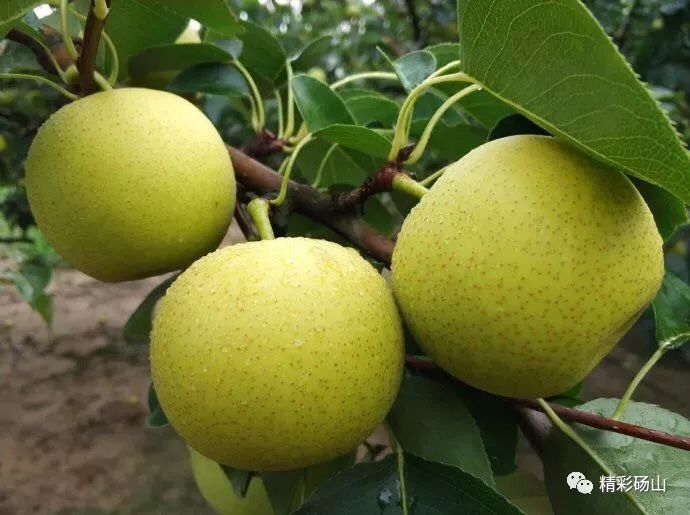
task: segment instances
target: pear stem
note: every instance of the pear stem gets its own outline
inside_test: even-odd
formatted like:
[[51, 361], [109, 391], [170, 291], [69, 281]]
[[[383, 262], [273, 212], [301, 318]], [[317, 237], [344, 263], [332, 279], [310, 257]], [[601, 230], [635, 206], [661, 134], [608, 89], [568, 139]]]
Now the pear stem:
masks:
[[614, 420], [619, 420], [623, 413], [632, 396], [642, 380], [651, 369], [665, 353], [669, 347], [662, 344], [643, 366], [633, 379], [626, 390], [613, 414], [611, 418]]
[[398, 173], [393, 177], [392, 184], [392, 190], [408, 194], [419, 199], [421, 199], [429, 190], [424, 186], [404, 173]]
[[270, 205], [267, 199], [259, 198], [254, 198], [247, 206], [247, 211], [251, 217], [257, 229], [259, 237], [263, 240], [271, 240], [275, 238], [269, 215], [270, 211]]

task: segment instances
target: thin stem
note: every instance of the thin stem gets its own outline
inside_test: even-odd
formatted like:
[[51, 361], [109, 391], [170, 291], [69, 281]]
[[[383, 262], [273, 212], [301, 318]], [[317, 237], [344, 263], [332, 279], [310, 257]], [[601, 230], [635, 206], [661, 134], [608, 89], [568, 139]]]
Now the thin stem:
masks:
[[429, 187], [433, 183], [445, 173], [449, 166], [447, 166], [438, 170], [429, 176], [422, 180], [418, 181], [421, 186]]
[[437, 70], [428, 77], [432, 78], [440, 76], [453, 69], [458, 68], [461, 64], [461, 60], [456, 60], [448, 63]]
[[436, 75], [450, 65], [446, 65], [437, 71], [413, 89], [408, 95], [400, 109], [396, 123], [394, 137], [388, 159], [391, 162], [395, 161], [401, 148], [406, 144], [409, 137], [409, 132], [414, 106], [418, 98], [422, 93], [433, 85], [448, 82], [471, 82], [471, 78], [465, 74], [461, 72], [449, 75]]
[[290, 60], [288, 59], [285, 64], [287, 77], [287, 100], [286, 109], [287, 113], [286, 118], [285, 132], [280, 137], [285, 140], [291, 137], [294, 131], [295, 120], [294, 111], [294, 95], [292, 89], [293, 72]]
[[637, 387], [651, 369], [664, 354], [669, 347], [665, 345], [661, 345], [657, 350], [643, 366], [631, 382], [626, 390], [613, 414], [611, 418], [614, 420], [619, 420]]
[[400, 485], [401, 504], [402, 510], [403, 515], [408, 515], [408, 508], [406, 487], [406, 483], [404, 473], [404, 450], [400, 444], [396, 439], [395, 443], [397, 466], [398, 478]]
[[250, 88], [252, 96], [254, 99], [257, 111], [257, 126], [254, 128], [256, 132], [260, 132], [263, 128], [265, 124], [265, 113], [262, 99], [256, 84], [248, 70], [237, 60], [233, 60], [231, 64], [232, 64], [238, 69], [245, 79]]
[[252, 94], [248, 98], [250, 106], [250, 122], [253, 130], [258, 133], [260, 132], [258, 127], [257, 104]]
[[[564, 434], [570, 438], [585, 451], [600, 468], [604, 472], [609, 476], [615, 476], [614, 471], [610, 468], [578, 433], [561, 419], [544, 399], [539, 398], [537, 401], [544, 412], [548, 417], [554, 426], [558, 427]], [[625, 492], [625, 495], [640, 509], [642, 513], [647, 513], [645, 509], [641, 506], [635, 496], [630, 492]]]
[[247, 211], [251, 217], [257, 229], [259, 236], [262, 240], [270, 240], [275, 238], [269, 215], [270, 211], [270, 206], [268, 200], [261, 198], [254, 198], [247, 206]]
[[11, 79], [21, 79], [32, 80], [40, 82], [51, 87], [59, 92], [71, 100], [77, 100], [79, 97], [75, 94], [70, 92], [58, 84], [44, 77], [35, 75], [28, 74], [14, 73], [0, 73], [0, 78]]
[[278, 132], [279, 138], [283, 134], [284, 130], [284, 114], [283, 110], [282, 97], [280, 93], [279, 89], [275, 88], [274, 91], [274, 96], [276, 100], [277, 105], [278, 125]]
[[97, 85], [104, 91], [111, 90], [113, 89], [112, 86], [109, 81], [104, 78], [99, 72], [95, 71], [94, 72], [94, 80]]
[[66, 51], [71, 59], [76, 62], [78, 60], [79, 54], [76, 48], [69, 32], [68, 19], [68, 0], [61, 0], [60, 7], [60, 12], [61, 32], [64, 46]]
[[427, 124], [420, 138], [413, 151], [404, 163], [409, 165], [417, 163], [423, 154], [429, 141], [435, 127], [447, 110], [464, 97], [482, 88], [476, 84], [473, 84], [464, 88], [447, 99], [435, 112]]
[[292, 170], [297, 157], [300, 151], [305, 145], [311, 141], [311, 136], [308, 136], [298, 143], [289, 157], [283, 174], [283, 178], [278, 196], [274, 199], [270, 201], [271, 205], [278, 207], [282, 205], [285, 200]]
[[369, 72], [363, 72], [354, 74], [347, 76], [340, 80], [335, 82], [331, 85], [331, 89], [337, 89], [348, 83], [359, 80], [372, 79], [394, 80], [398, 80], [398, 76], [392, 72], [385, 72], [371, 71]]
[[101, 20], [105, 20], [109, 13], [109, 9], [107, 5], [106, 0], [94, 0], [94, 13], [97, 18]]
[[338, 145], [337, 143], [333, 143], [329, 148], [323, 158], [318, 168], [317, 173], [313, 182], [312, 183], [312, 188], [317, 188], [320, 186], [322, 178], [324, 168], [331, 155], [335, 149]]
[[398, 173], [393, 177], [392, 184], [393, 190], [405, 193], [420, 199], [429, 191], [428, 189], [404, 173]]

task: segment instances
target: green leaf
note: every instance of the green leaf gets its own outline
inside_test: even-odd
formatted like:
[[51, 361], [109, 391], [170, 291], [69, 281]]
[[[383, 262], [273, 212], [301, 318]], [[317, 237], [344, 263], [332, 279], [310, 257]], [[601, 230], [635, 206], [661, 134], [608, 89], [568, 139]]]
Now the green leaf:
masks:
[[655, 326], [657, 343], [661, 347], [678, 348], [690, 339], [690, 286], [667, 270], [664, 277], [661, 287], [652, 304], [655, 317]]
[[41, 256], [36, 257], [23, 259], [18, 270], [11, 270], [0, 272], [0, 278], [7, 280], [13, 284], [21, 296], [43, 319], [50, 326], [53, 320], [53, 298], [44, 291], [50, 282], [52, 275], [52, 264]]
[[191, 93], [195, 92], [218, 95], [249, 96], [249, 88], [244, 77], [235, 66], [225, 63], [208, 63], [194, 66], [183, 71], [176, 76], [166, 89], [177, 92]]
[[[645, 476], [650, 479], [666, 480], [666, 492], [630, 492], [649, 514], [686, 513], [690, 502], [690, 483], [686, 480], [690, 475], [690, 452], [619, 434], [573, 424], [575, 430], [613, 471], [616, 476]], [[609, 515], [639, 514], [644, 512], [621, 492], [601, 492], [600, 487], [600, 476], [607, 476], [595, 462], [576, 444], [559, 430], [552, 430], [547, 442], [544, 464], [544, 475], [547, 488], [555, 512], [564, 515], [585, 513]], [[679, 415], [653, 405], [630, 401], [621, 420], [630, 423], [683, 436], [690, 436], [690, 421]], [[579, 406], [578, 409], [610, 418], [618, 404], [618, 399], [598, 399]], [[570, 489], [566, 481], [567, 474], [575, 471], [581, 473], [595, 485], [591, 495], [583, 495], [575, 489]]]
[[668, 240], [674, 233], [677, 227], [688, 221], [687, 212], [683, 201], [671, 193], [660, 187], [650, 183], [631, 177], [632, 181], [645, 200], [653, 214], [657, 228], [664, 241]]
[[155, 9], [140, 0], [118, 0], [112, 3], [106, 25], [106, 30], [116, 46], [121, 65], [120, 70], [121, 78], [125, 78], [128, 72], [127, 63], [132, 56], [151, 46], [173, 43], [188, 23], [188, 19], [173, 12], [165, 9]]
[[519, 469], [508, 475], [496, 478], [496, 486], [499, 492], [504, 495], [507, 499], [525, 512], [530, 515], [552, 515], [553, 511], [543, 482], [522, 469]]
[[407, 376], [403, 380], [399, 394], [388, 416], [388, 421], [396, 438], [404, 450], [428, 460], [455, 466], [483, 480], [490, 485], [494, 484], [491, 469], [482, 442], [479, 430], [472, 416], [459, 396], [446, 386], [420, 376]]
[[[322, 178], [319, 186], [326, 188], [335, 184], [346, 184], [352, 186], [360, 184], [369, 175], [375, 171], [376, 167], [369, 168], [354, 157], [355, 152], [338, 146], [332, 152], [323, 169]], [[321, 163], [332, 144], [324, 140], [315, 140], [304, 147], [298, 156], [295, 165], [299, 172], [300, 177], [310, 184], [315, 180], [316, 174]]]
[[512, 114], [500, 119], [491, 130], [488, 137], [489, 141], [515, 135], [529, 134], [548, 135], [546, 131], [521, 114]]
[[424, 50], [432, 54], [436, 61], [437, 68], [443, 67], [451, 62], [459, 60], [460, 54], [460, 45], [457, 43], [442, 43], [426, 47]]
[[239, 60], [254, 74], [256, 74], [269, 83], [274, 84], [285, 68], [285, 64], [287, 57], [283, 48], [275, 36], [267, 29], [259, 25], [249, 22], [243, 22], [244, 32], [238, 37], [243, 43], [243, 49]]
[[185, 18], [192, 18], [198, 21], [206, 27], [226, 37], [231, 37], [242, 32], [243, 29], [241, 24], [234, 14], [228, 0], [206, 0], [202, 2], [191, 2], [187, 0], [141, 0], [143, 4], [149, 5], [158, 12], [163, 11], [168, 11]]
[[338, 94], [344, 102], [348, 102], [354, 99], [364, 96], [371, 96], [384, 99], [389, 101], [388, 97], [377, 91], [369, 89], [359, 88], [347, 88], [343, 89], [338, 89]]
[[479, 479], [457, 468], [424, 460], [406, 452], [399, 461], [393, 456], [389, 456], [378, 462], [358, 464], [323, 484], [295, 513], [299, 515], [334, 515], [371, 514], [398, 515], [403, 513], [402, 506], [406, 504], [408, 513], [416, 515], [462, 514], [487, 515], [518, 514], [523, 513], [495, 490]]
[[266, 472], [261, 474], [269, 499], [276, 515], [287, 515], [296, 500], [297, 491], [303, 482], [304, 476], [304, 468], [298, 470], [279, 472]]
[[250, 471], [236, 469], [222, 464], [218, 464], [232, 485], [235, 495], [241, 498], [245, 497], [251, 483], [254, 473]]
[[[350, 148], [375, 157], [386, 158], [391, 149], [391, 142], [383, 136], [372, 130], [362, 126], [352, 125], [335, 124], [313, 132], [313, 136], [324, 139], [332, 143], [336, 143], [344, 147]], [[306, 125], [310, 126], [309, 121]]]
[[371, 95], [360, 95], [353, 98], [344, 99], [347, 107], [354, 117], [355, 121], [358, 125], [368, 125], [378, 121], [382, 126], [390, 128], [394, 127], [400, 107], [397, 103], [384, 97]]
[[309, 131], [313, 133], [329, 126], [338, 124], [349, 125], [354, 125], [354, 119], [341, 98], [327, 85], [307, 75], [297, 75], [291, 80], [296, 104]]
[[430, 52], [422, 50], [412, 52], [405, 55], [392, 62], [393, 67], [401, 82], [406, 91], [410, 91], [422, 82], [436, 70], [436, 60]]
[[203, 63], [223, 63], [232, 59], [232, 55], [214, 44], [202, 43], [189, 43], [185, 44], [172, 44], [162, 45], [146, 48], [129, 60], [129, 72], [131, 76], [135, 77], [154, 72], [178, 70], [182, 70]]
[[569, 141], [596, 158], [628, 173], [667, 189], [685, 201], [690, 201], [690, 159], [668, 118], [616, 49], [614, 45], [583, 4], [579, 0], [502, 2], [473, 2], [469, 0], [458, 0], [458, 13], [462, 68], [483, 87], [549, 131]]
[[[486, 128], [491, 129], [503, 118], [516, 112], [514, 109], [485, 90], [474, 92], [462, 99], [461, 104], [462, 110], [470, 115]], [[460, 84], [450, 88], [438, 87], [448, 93], [458, 90], [467, 84]]]
[[176, 274], [165, 280], [153, 289], [144, 299], [129, 318], [125, 324], [123, 330], [124, 335], [127, 340], [132, 343], [148, 343], [152, 325], [154, 309], [157, 303], [164, 295], [170, 285], [172, 284], [179, 274]]
[[[449, 162], [455, 162], [473, 149], [485, 143], [489, 132], [485, 129], [467, 125], [461, 125], [449, 126], [442, 122], [435, 126], [426, 149], [433, 152], [440, 158]], [[419, 139], [426, 125], [426, 120], [415, 120], [411, 127], [411, 135]]]
[[150, 427], [154, 428], [167, 426], [169, 422], [159, 402], [153, 383], [151, 382], [148, 393], [148, 400], [149, 414], [146, 420], [146, 424]]
[[294, 71], [301, 71], [305, 72], [314, 67], [319, 65], [323, 59], [324, 55], [333, 47], [333, 35], [327, 34], [318, 37], [309, 42], [303, 47], [291, 58], [292, 62], [292, 67]]
[[42, 1], [28, 0], [2, 0], [0, 3], [0, 39], [4, 38], [11, 29], [21, 21], [22, 17], [38, 5], [43, 3]]

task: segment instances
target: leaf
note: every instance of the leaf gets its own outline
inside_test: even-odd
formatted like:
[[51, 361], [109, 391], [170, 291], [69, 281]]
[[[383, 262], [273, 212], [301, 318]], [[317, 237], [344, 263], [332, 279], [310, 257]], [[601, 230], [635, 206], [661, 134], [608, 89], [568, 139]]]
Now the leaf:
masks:
[[424, 50], [432, 54], [436, 61], [437, 68], [440, 68], [450, 63], [450, 62], [459, 60], [460, 54], [460, 45], [457, 43], [442, 43], [426, 47]]
[[[427, 150], [435, 152], [439, 158], [449, 162], [455, 162], [470, 151], [486, 142], [488, 131], [484, 129], [468, 125], [458, 125], [451, 127], [441, 122], [435, 127], [427, 146]], [[415, 120], [411, 127], [411, 135], [419, 139], [426, 125], [426, 120]]]
[[169, 422], [159, 402], [153, 383], [151, 382], [148, 393], [148, 400], [149, 414], [146, 420], [146, 424], [150, 427], [154, 428], [167, 426]]
[[[690, 473], [690, 452], [619, 434], [573, 424], [574, 428], [617, 476], [645, 476], [649, 479], [667, 479], [667, 492], [631, 492], [649, 514], [686, 513], [690, 500], [690, 485], [687, 480]], [[581, 448], [559, 430], [552, 430], [547, 442], [544, 464], [544, 475], [547, 488], [555, 512], [564, 515], [584, 513], [610, 515], [623, 515], [644, 513], [623, 493], [601, 492], [600, 487], [600, 477], [606, 475]], [[650, 404], [630, 402], [621, 420], [630, 423], [683, 436], [690, 436], [690, 421], [679, 415]], [[612, 415], [618, 403], [618, 399], [597, 399], [577, 407], [581, 410], [607, 417]], [[595, 484], [591, 495], [584, 495], [568, 486], [565, 476], [574, 471], [581, 473]]]
[[335, 124], [313, 132], [313, 137], [322, 138], [332, 143], [336, 143], [344, 147], [350, 148], [375, 157], [386, 158], [391, 149], [391, 142], [383, 136], [372, 130], [362, 126], [352, 125]]
[[245, 79], [235, 66], [224, 63], [208, 63], [194, 66], [183, 71], [176, 76], [166, 89], [177, 92], [191, 93], [195, 92], [218, 95], [249, 96], [249, 89]]
[[382, 126], [390, 128], [394, 127], [400, 107], [397, 103], [384, 97], [371, 95], [360, 95], [353, 98], [346, 99], [345, 103], [358, 125], [368, 125], [378, 121]]
[[491, 470], [478, 428], [472, 416], [459, 396], [445, 386], [420, 376], [407, 376], [403, 380], [399, 394], [388, 416], [388, 421], [396, 438], [404, 450], [425, 459], [457, 467], [483, 480], [490, 485], [494, 484]]
[[410, 91], [422, 82], [436, 70], [436, 60], [430, 52], [422, 50], [412, 52], [405, 55], [392, 62], [393, 67], [401, 82], [406, 91]]
[[265, 472], [261, 474], [269, 499], [276, 515], [287, 515], [296, 498], [297, 491], [303, 481], [304, 473], [302, 468], [298, 470], [281, 472]]
[[333, 47], [333, 36], [329, 34], [325, 34], [316, 38], [309, 42], [303, 47], [291, 58], [292, 62], [292, 67], [294, 71], [307, 71], [312, 68], [319, 65], [327, 51]]
[[502, 2], [473, 2], [469, 0], [458, 0], [458, 13], [462, 68], [480, 85], [549, 131], [569, 141], [596, 158], [628, 173], [665, 188], [685, 201], [690, 201], [690, 159], [668, 118], [647, 89], [643, 86], [602, 29], [579, 0]]
[[[355, 465], [323, 484], [294, 514], [302, 515], [403, 514], [402, 504], [407, 503], [409, 513], [420, 515], [467, 513], [477, 515], [491, 515], [518, 514], [522, 512], [484, 482], [458, 468], [428, 461], [405, 452], [400, 461], [400, 470], [395, 456], [388, 456], [381, 461]], [[401, 479], [404, 483], [404, 490], [401, 486]]]
[[52, 275], [52, 266], [50, 262], [40, 256], [36, 256], [35, 258], [23, 259], [18, 270], [11, 270], [0, 272], [0, 278], [4, 278], [13, 284], [21, 296], [43, 319], [50, 326], [53, 322], [53, 298], [44, 291], [50, 282]]
[[156, 9], [140, 0], [118, 0], [112, 3], [106, 25], [106, 30], [116, 46], [120, 62], [120, 78], [126, 78], [128, 71], [127, 63], [132, 56], [151, 46], [173, 43], [188, 23], [188, 19], [166, 9]]
[[[327, 188], [335, 184], [346, 184], [352, 186], [360, 184], [368, 176], [378, 168], [367, 168], [354, 157], [354, 151], [337, 146], [332, 152], [323, 169], [322, 178], [319, 186]], [[324, 140], [315, 140], [303, 148], [297, 158], [295, 165], [305, 182], [312, 183], [315, 179], [317, 171], [322, 161], [332, 144]]]
[[241, 498], [245, 497], [250, 486], [254, 473], [250, 471], [236, 469], [222, 464], [218, 464], [232, 485], [235, 495]]
[[515, 412], [506, 400], [467, 386], [456, 390], [462, 401], [473, 417], [479, 429], [484, 448], [494, 474], [498, 476], [512, 473], [516, 468], [516, 455], [518, 436], [517, 418]]
[[364, 96], [371, 96], [384, 99], [389, 100], [388, 97], [377, 91], [369, 89], [359, 88], [347, 88], [343, 89], [338, 89], [338, 94], [344, 102], [348, 102], [354, 99]]
[[491, 130], [488, 137], [489, 141], [515, 135], [529, 134], [548, 135], [546, 131], [521, 114], [512, 114], [500, 119]]
[[313, 133], [329, 126], [338, 124], [349, 125], [354, 125], [354, 119], [341, 98], [327, 85], [307, 75], [298, 75], [291, 80], [296, 104], [309, 130]]
[[660, 187], [650, 183], [631, 177], [632, 182], [644, 198], [649, 207], [652, 212], [658, 230], [665, 242], [674, 234], [677, 227], [688, 221], [687, 212], [683, 201], [671, 193]]
[[690, 339], [690, 286], [667, 270], [660, 289], [652, 303], [655, 319], [656, 340], [659, 346], [667, 346], [672, 349], [680, 347]]
[[254, 74], [256, 74], [272, 85], [285, 69], [285, 64], [287, 57], [283, 48], [275, 36], [267, 29], [251, 22], [243, 22], [244, 33], [237, 37], [243, 42], [243, 50], [239, 60]]
[[524, 470], [519, 469], [508, 475], [496, 478], [496, 486], [499, 492], [505, 496], [508, 500], [530, 515], [552, 515], [553, 511], [546, 491], [544, 483]]
[[129, 70], [130, 76], [135, 77], [154, 72], [180, 70], [204, 63], [222, 63], [233, 59], [230, 54], [216, 45], [205, 43], [189, 43], [185, 44], [169, 44], [150, 47], [145, 49], [129, 60]]
[[[462, 110], [472, 116], [482, 125], [488, 129], [492, 128], [503, 118], [517, 111], [485, 90], [474, 92], [462, 99], [461, 104]], [[445, 92], [452, 92], [458, 90], [467, 84], [459, 84]], [[446, 90], [440, 86], [439, 89]]]
[[179, 274], [176, 274], [165, 280], [153, 289], [144, 299], [129, 318], [125, 324], [123, 330], [125, 338], [131, 343], [148, 343], [152, 325], [154, 309], [157, 303], [164, 295], [170, 285], [172, 284]]
[[4, 38], [9, 31], [17, 24], [20, 22], [24, 15], [31, 11], [36, 6], [43, 3], [42, 1], [28, 0], [4, 0], [0, 2], [0, 39]]
[[170, 11], [184, 18], [192, 18], [196, 20], [206, 27], [224, 36], [231, 37], [242, 32], [243, 29], [241, 24], [234, 14], [228, 0], [206, 0], [203, 2], [190, 2], [187, 0], [140, 0], [145, 4], [149, 5], [158, 12], [163, 11]]

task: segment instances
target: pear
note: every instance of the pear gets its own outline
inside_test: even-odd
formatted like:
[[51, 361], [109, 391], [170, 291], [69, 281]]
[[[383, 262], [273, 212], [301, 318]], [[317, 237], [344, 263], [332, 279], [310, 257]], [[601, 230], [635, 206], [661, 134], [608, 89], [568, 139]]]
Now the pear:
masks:
[[218, 246], [229, 225], [235, 204], [235, 180], [231, 162], [223, 141], [211, 122], [191, 103], [171, 93], [137, 88], [123, 88], [94, 94], [62, 107], [44, 123], [31, 145], [26, 165], [26, 185], [29, 201], [38, 226], [50, 244], [76, 268], [93, 277], [108, 282], [131, 280], [184, 268]]
[[288, 470], [321, 463], [346, 453], [367, 437], [386, 415], [399, 389], [404, 358], [403, 330], [394, 299], [383, 278], [358, 253], [331, 242], [301, 238], [285, 238], [227, 246], [198, 260], [178, 278], [166, 292], [154, 321], [151, 337], [151, 373], [159, 400], [172, 426], [188, 444], [215, 461], [239, 469], [259, 471]]
[[663, 274], [662, 242], [651, 213], [638, 191], [622, 173], [608, 168], [551, 136], [519, 135], [486, 143], [451, 165], [405, 220], [392, 259], [392, 289], [407, 325], [425, 353], [450, 374], [480, 389], [505, 396], [544, 397], [562, 393], [585, 377], [639, 317], [660, 287]]

